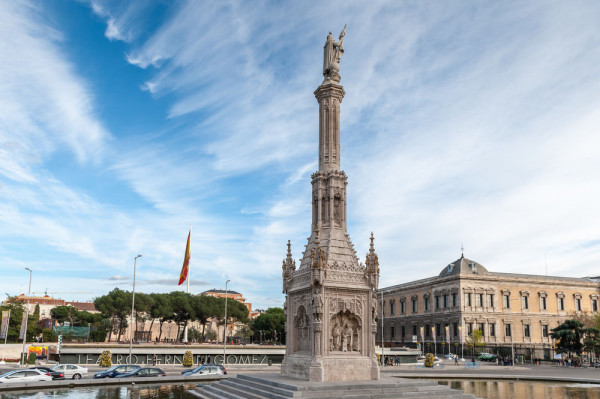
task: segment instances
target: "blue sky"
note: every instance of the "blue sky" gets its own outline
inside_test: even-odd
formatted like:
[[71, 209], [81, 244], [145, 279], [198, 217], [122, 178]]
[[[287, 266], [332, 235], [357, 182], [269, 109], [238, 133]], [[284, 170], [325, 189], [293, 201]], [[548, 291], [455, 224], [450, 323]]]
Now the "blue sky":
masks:
[[373, 230], [384, 286], [431, 276], [459, 257], [462, 242], [466, 256], [495, 271], [580, 276], [598, 275], [600, 252], [600, 67], [600, 3], [593, 1], [450, 1], [291, 2], [197, 1], [70, 1], [0, 2], [0, 292], [15, 295], [27, 289], [27, 267], [34, 269], [32, 290], [70, 299], [91, 299], [115, 288], [130, 289], [134, 256], [140, 253], [137, 276], [138, 290], [155, 293], [176, 290], [188, 229], [192, 225], [192, 292], [223, 287], [226, 280], [257, 307], [281, 306], [281, 262], [290, 238], [295, 259], [300, 257], [310, 230], [310, 174], [317, 169], [317, 103], [312, 94], [322, 80], [322, 47], [329, 30], [336, 35], [348, 23], [340, 74], [346, 93], [342, 106], [342, 167], [349, 176], [348, 197], [349, 232], [363, 262]]

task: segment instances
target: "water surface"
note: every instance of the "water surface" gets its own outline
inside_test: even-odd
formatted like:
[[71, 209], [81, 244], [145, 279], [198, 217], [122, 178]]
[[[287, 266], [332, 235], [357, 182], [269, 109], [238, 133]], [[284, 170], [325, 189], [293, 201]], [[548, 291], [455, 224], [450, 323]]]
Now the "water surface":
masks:
[[572, 399], [600, 399], [600, 384], [585, 384], [563, 383], [536, 381], [476, 380], [446, 380], [437, 382], [441, 385], [447, 385], [455, 389], [460, 389], [467, 393], [473, 394], [479, 398], [486, 399], [519, 399], [536, 398], [559, 399], [567, 398]]

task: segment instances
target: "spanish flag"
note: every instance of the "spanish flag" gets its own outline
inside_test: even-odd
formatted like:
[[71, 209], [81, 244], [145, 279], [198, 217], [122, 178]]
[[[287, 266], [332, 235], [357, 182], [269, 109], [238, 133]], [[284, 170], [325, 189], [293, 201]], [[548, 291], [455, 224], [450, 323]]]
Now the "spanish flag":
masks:
[[190, 246], [191, 228], [188, 236], [185, 253], [184, 260], [182, 268], [178, 285], [181, 285], [187, 278], [189, 269], [190, 253]]

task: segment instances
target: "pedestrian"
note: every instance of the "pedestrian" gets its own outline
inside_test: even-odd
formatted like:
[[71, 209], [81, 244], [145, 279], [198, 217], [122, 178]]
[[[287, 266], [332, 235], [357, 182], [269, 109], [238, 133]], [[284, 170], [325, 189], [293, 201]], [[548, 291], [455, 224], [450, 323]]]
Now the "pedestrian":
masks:
[[153, 366], [156, 366], [157, 360], [157, 356], [155, 353], [153, 356]]
[[455, 354], [454, 359], [455, 365], [457, 366], [459, 365], [458, 360], [458, 356], [456, 355]]

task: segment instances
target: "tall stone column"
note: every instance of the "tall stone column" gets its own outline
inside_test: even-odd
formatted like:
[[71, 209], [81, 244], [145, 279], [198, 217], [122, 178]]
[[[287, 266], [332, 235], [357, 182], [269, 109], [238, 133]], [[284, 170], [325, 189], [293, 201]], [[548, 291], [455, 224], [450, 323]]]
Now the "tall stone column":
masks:
[[[341, 149], [340, 144], [340, 106], [345, 93], [339, 82], [339, 61], [343, 52], [342, 42], [345, 29], [336, 43], [329, 34], [325, 47], [324, 80], [314, 93], [319, 105], [319, 128], [318, 151], [319, 169], [312, 176], [312, 209], [311, 232], [297, 271], [289, 253], [283, 264], [284, 291], [287, 295], [287, 347], [281, 370], [282, 375], [315, 381], [370, 380], [379, 379], [379, 370], [375, 355], [373, 329], [375, 325], [375, 300], [373, 294], [377, 288], [379, 273], [378, 261], [373, 246], [373, 237], [365, 266], [360, 264], [347, 230], [347, 176], [340, 168]], [[311, 345], [306, 345], [307, 336]]]

